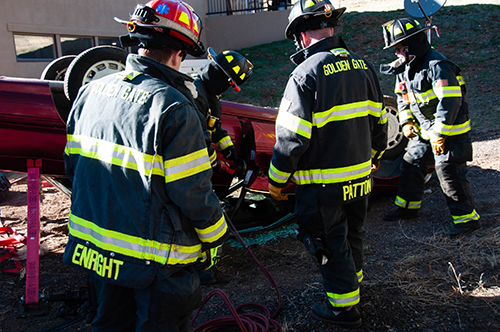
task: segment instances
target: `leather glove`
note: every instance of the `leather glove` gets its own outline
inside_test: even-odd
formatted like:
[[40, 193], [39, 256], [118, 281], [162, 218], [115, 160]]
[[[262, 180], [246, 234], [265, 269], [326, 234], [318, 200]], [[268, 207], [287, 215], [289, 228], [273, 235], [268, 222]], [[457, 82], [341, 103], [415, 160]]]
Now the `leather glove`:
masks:
[[440, 155], [444, 153], [444, 149], [445, 139], [444, 137], [434, 136], [432, 136], [431, 139], [431, 144], [434, 151], [436, 155]]
[[380, 166], [380, 159], [372, 159], [371, 170], [372, 173], [378, 170]]
[[230, 160], [236, 160], [236, 152], [234, 146], [228, 146], [228, 147], [221, 151], [225, 159]]
[[418, 127], [412, 122], [408, 122], [404, 124], [402, 130], [403, 128], [403, 134], [409, 139], [410, 139], [417, 136], [417, 134], [419, 131]]
[[270, 183], [269, 184], [269, 191], [272, 197], [273, 198], [278, 201], [288, 200], [288, 195], [282, 193], [282, 188], [275, 187], [275, 186]]
[[209, 249], [203, 252], [201, 261], [204, 263], [204, 269], [207, 270], [214, 266], [216, 264], [222, 259], [223, 251], [223, 244], [220, 245]]

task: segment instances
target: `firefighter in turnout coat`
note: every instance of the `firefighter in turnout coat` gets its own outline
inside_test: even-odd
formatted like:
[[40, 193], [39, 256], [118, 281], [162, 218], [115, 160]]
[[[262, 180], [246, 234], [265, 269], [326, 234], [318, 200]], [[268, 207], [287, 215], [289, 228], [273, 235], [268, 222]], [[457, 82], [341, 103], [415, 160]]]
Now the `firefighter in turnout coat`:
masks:
[[233, 87], [235, 91], [240, 92], [239, 86], [249, 79], [253, 72], [253, 66], [251, 62], [237, 52], [230, 50], [226, 50], [217, 55], [213, 49], [209, 47], [208, 52], [209, 60], [202, 70], [200, 74], [194, 77], [194, 82], [196, 89], [193, 94], [196, 105], [202, 116], [202, 125], [207, 137], [206, 140], [211, 164], [215, 169], [219, 166], [217, 162], [217, 152], [213, 146], [212, 143], [220, 150], [224, 158], [230, 160], [235, 160], [237, 157], [233, 142], [225, 129], [221, 127], [220, 119], [222, 112], [222, 107], [219, 98], [229, 87]]
[[452, 237], [469, 233], [480, 227], [479, 216], [474, 207], [474, 199], [467, 173], [466, 161], [472, 161], [471, 126], [468, 108], [465, 83], [458, 67], [429, 45], [426, 33], [430, 27], [422, 27], [416, 19], [410, 17], [386, 22], [382, 27], [385, 43], [384, 49], [394, 48], [398, 59], [388, 65], [381, 65], [381, 73], [396, 74], [396, 86], [395, 91], [397, 95], [399, 118], [404, 134], [410, 140], [403, 158], [399, 188], [395, 202], [396, 209], [385, 213], [383, 219], [392, 220], [417, 217], [421, 205], [426, 175], [431, 165], [435, 163], [435, 169], [454, 223], [450, 231]]
[[205, 51], [199, 40], [201, 21], [187, 4], [174, 0], [157, 0], [137, 6], [129, 21], [116, 20], [127, 25], [129, 34], [120, 38], [124, 46], [139, 45], [139, 55], [128, 54], [125, 71], [93, 81], [82, 87], [70, 113], [67, 125], [67, 143], [64, 155], [67, 175], [72, 182], [72, 202], [69, 220], [69, 238], [64, 255], [64, 263], [90, 274], [97, 296], [97, 313], [92, 323], [93, 331], [191, 331], [189, 319], [193, 310], [201, 304], [201, 291], [196, 266], [205, 252], [222, 245], [228, 234], [225, 218], [211, 184], [212, 172], [198, 114], [190, 91], [194, 86], [192, 78], [179, 72], [180, 64], [187, 54], [200, 57]]
[[298, 239], [303, 242], [320, 269], [328, 301], [324, 304], [315, 304], [311, 314], [317, 319], [346, 327], [354, 328], [361, 326], [361, 316], [356, 306], [360, 299], [359, 286], [362, 279], [364, 228], [368, 199], [372, 186], [371, 171], [376, 169], [387, 143], [387, 122], [382, 94], [375, 69], [363, 57], [349, 50], [341, 38], [333, 34], [333, 28], [346, 8], [335, 9], [329, 1], [300, 0], [292, 8], [285, 34], [287, 38], [296, 42], [300, 50], [290, 58], [297, 66], [290, 76], [283, 97], [276, 122], [276, 140], [269, 172], [269, 189], [272, 197], [278, 200], [288, 199], [282, 191], [289, 181], [296, 182], [295, 199], [296, 220], [299, 226]]

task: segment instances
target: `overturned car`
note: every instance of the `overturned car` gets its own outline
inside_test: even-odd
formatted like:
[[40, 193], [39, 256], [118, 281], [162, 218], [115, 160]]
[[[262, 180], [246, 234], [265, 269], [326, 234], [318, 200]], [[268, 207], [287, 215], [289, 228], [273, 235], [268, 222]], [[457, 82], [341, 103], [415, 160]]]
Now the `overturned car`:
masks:
[[[37, 160], [40, 167], [40, 172], [49, 182], [69, 195], [71, 191], [71, 184], [65, 176], [64, 169], [63, 153], [66, 142], [66, 120], [79, 88], [90, 81], [124, 69], [126, 53], [123, 49], [110, 46], [99, 46], [88, 50], [77, 56], [66, 56], [55, 60], [48, 65], [43, 72], [40, 79], [26, 79], [7, 77], [0, 77], [0, 170], [19, 172], [27, 172], [27, 160]], [[224, 160], [224, 165], [213, 176], [213, 187], [226, 211], [239, 231], [269, 228], [293, 220], [293, 200], [278, 202], [269, 197], [267, 175], [275, 141], [274, 124], [277, 114], [277, 109], [262, 107], [221, 100], [222, 110], [221, 123], [232, 139], [239, 159], [235, 162], [226, 160], [220, 154], [217, 159]], [[386, 96], [385, 101], [389, 117], [389, 138], [388, 147], [378, 171], [374, 173], [374, 194], [395, 192], [399, 182], [399, 164], [407, 142], [399, 125], [395, 100]], [[284, 191], [290, 193], [294, 192], [294, 185], [290, 184]], [[184, 67], [186, 73], [195, 69]]]

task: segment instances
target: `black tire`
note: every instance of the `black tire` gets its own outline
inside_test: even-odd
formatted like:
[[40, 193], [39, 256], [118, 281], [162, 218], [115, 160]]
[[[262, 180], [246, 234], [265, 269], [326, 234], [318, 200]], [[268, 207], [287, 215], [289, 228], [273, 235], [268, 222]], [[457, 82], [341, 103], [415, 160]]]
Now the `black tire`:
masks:
[[127, 53], [123, 48], [105, 45], [91, 48], [79, 54], [71, 63], [67, 70], [64, 81], [64, 91], [67, 98], [73, 102], [76, 98], [80, 87], [88, 83], [93, 80], [103, 77], [107, 75], [121, 71], [125, 68], [125, 64]]
[[397, 106], [397, 102], [395, 98], [391, 96], [384, 96], [384, 100], [388, 117], [388, 145], [386, 150], [382, 158], [384, 160], [393, 160], [403, 153], [408, 143], [408, 139], [404, 135], [401, 126], [399, 122]]
[[71, 63], [76, 57], [75, 55], [69, 55], [61, 57], [54, 60], [47, 65], [44, 69], [39, 79], [45, 80], [49, 80], [64, 81], [65, 74], [68, 68]]

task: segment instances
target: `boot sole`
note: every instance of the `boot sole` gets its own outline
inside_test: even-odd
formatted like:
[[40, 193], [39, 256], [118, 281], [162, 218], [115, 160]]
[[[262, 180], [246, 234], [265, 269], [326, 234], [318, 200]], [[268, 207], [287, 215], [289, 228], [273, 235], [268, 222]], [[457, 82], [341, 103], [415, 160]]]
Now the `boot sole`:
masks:
[[469, 234], [482, 227], [478, 226], [476, 227], [471, 227], [464, 231], [459, 233], [451, 233], [451, 231], [449, 235], [451, 238], [455, 238], [460, 236], [464, 236]]
[[336, 325], [346, 328], [357, 328], [361, 327], [362, 323], [362, 319], [360, 317], [358, 320], [351, 322], [341, 321], [328, 319], [320, 316], [313, 312], [312, 311], [312, 315], [315, 319], [330, 323]]

